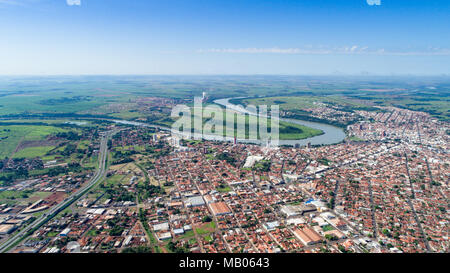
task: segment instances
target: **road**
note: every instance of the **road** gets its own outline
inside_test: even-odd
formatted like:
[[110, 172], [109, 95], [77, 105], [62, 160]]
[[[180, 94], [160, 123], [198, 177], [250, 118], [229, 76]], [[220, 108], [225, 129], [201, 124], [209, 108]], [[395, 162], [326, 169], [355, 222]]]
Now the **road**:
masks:
[[62, 202], [55, 206], [50, 209], [50, 211], [42, 215], [38, 218], [31, 224], [27, 226], [19, 232], [0, 245], [0, 253], [8, 252], [11, 249], [17, 244], [30, 235], [29, 232], [41, 226], [55, 217], [58, 213], [77, 200], [87, 193], [91, 187], [95, 186], [98, 183], [105, 177], [106, 171], [106, 163], [108, 152], [108, 140], [112, 135], [116, 133], [115, 131], [109, 131], [101, 135], [100, 147], [99, 152], [99, 165], [94, 175], [88, 183], [80, 188], [73, 194]]

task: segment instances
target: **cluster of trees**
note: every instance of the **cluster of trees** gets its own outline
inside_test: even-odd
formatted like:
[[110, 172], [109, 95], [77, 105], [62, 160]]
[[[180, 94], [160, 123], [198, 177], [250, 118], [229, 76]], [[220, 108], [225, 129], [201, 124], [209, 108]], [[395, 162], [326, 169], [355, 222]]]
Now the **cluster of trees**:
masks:
[[49, 168], [47, 172], [48, 175], [51, 176], [57, 176], [63, 174], [67, 174], [70, 172], [74, 172], [74, 173], [83, 171], [82, 170], [82, 168], [80, 164], [76, 162], [71, 162], [73, 163], [69, 163], [68, 166], [64, 167], [62, 166], [58, 166], [53, 168]]
[[147, 199], [155, 195], [163, 194], [165, 193], [164, 189], [158, 186], [155, 186], [148, 183], [144, 183], [146, 184], [138, 184], [137, 186], [137, 190], [141, 199]]
[[202, 222], [205, 223], [213, 222], [211, 221], [213, 220], [210, 216], [206, 215], [208, 216], [205, 216], [202, 218]]
[[176, 253], [188, 253], [189, 251], [187, 244], [182, 245], [184, 246], [179, 246], [173, 242], [172, 241], [167, 244], [167, 247], [171, 252]]
[[[9, 159], [7, 156], [6, 158], [0, 161], [0, 171], [5, 173], [18, 171], [20, 172], [16, 175], [20, 175], [18, 174], [24, 170], [19, 170], [22, 169], [29, 170], [38, 169], [42, 169], [44, 166], [43, 161], [39, 158], [28, 159], [26, 158], [19, 158]], [[11, 161], [13, 167], [8, 167], [8, 163]]]
[[109, 235], [112, 236], [121, 236], [122, 232], [123, 234], [124, 228], [119, 226], [115, 226], [109, 231]]
[[132, 254], [141, 253], [152, 253], [152, 249], [150, 247], [146, 246], [140, 246], [131, 248], [126, 248], [121, 252], [124, 253], [134, 253]]
[[328, 159], [324, 158], [321, 158], [317, 160], [320, 164], [324, 165], [329, 166], [330, 162]]
[[118, 150], [120, 151], [115, 151], [114, 153], [114, 157], [119, 158], [124, 157], [128, 157], [133, 155], [137, 153], [137, 152], [133, 150], [134, 151], [122, 151]]
[[327, 207], [331, 209], [334, 209], [335, 205], [335, 199], [334, 194], [333, 192], [332, 196], [327, 204]]
[[71, 131], [67, 132], [62, 132], [58, 133], [55, 135], [56, 137], [66, 139], [72, 141], [76, 141], [81, 140], [82, 137], [78, 133]]
[[223, 153], [221, 153], [216, 156], [216, 159], [220, 160], [225, 161], [229, 164], [234, 164], [236, 161], [237, 160], [228, 153], [226, 152]]
[[150, 154], [155, 158], [159, 158], [168, 155], [171, 151], [171, 149], [166, 147], [164, 147], [164, 144], [158, 143], [158, 144], [154, 146], [150, 146], [146, 147], [146, 152]]
[[77, 173], [83, 171], [83, 169], [79, 163], [73, 162], [75, 163], [69, 163], [67, 167], [59, 166], [53, 168], [45, 169], [44, 173], [40, 172], [37, 174], [30, 173], [26, 168], [20, 167], [16, 169], [9, 173], [5, 173], [0, 176], [0, 184], [4, 186], [11, 185], [15, 180], [20, 179], [24, 179], [37, 176], [37, 175], [41, 175], [46, 174], [50, 176], [57, 176], [63, 174], [67, 174], [71, 172]]
[[271, 162], [267, 160], [263, 160], [255, 164], [255, 166], [253, 168], [254, 170], [262, 172], [270, 172]]
[[15, 180], [19, 179], [28, 178], [29, 176], [29, 172], [26, 168], [22, 167], [18, 167], [20, 168], [14, 170], [13, 172], [5, 174], [1, 176], [0, 175], [0, 180], [1, 184], [7, 186], [12, 184]]
[[113, 165], [117, 165], [129, 163], [135, 161], [131, 158], [127, 157], [128, 158], [125, 158], [113, 161], [112, 164]]
[[350, 250], [346, 250], [346, 248], [344, 246], [340, 245], [338, 245], [338, 249], [343, 253], [349, 253], [353, 252]]
[[[289, 114], [284, 117], [302, 120], [307, 121], [323, 123], [331, 125], [342, 128], [347, 128], [347, 126], [352, 124], [356, 122], [357, 120], [347, 122], [343, 123], [336, 121], [335, 121], [314, 117], [308, 112], [300, 110], [292, 110], [292, 113]], [[281, 129], [280, 127], [280, 131], [281, 133]]]
[[66, 156], [67, 157], [76, 152], [77, 146], [78, 145], [74, 144], [68, 143], [70, 144], [67, 144], [63, 151], [61, 153], [62, 156]]
[[135, 154], [136, 154], [136, 151], [115, 151], [114, 154], [114, 158], [116, 158], [118, 159], [114, 161], [113, 160], [112, 165], [116, 165], [129, 163], [135, 161], [130, 157]]
[[334, 241], [338, 240], [338, 237], [335, 235], [326, 234], [325, 236], [325, 240], [326, 239], [329, 241]]
[[129, 222], [129, 217], [125, 217], [123, 218], [120, 216], [119, 216], [112, 219], [109, 219], [107, 222], [108, 226], [111, 227], [109, 234], [111, 236], [121, 236], [125, 228], [123, 224]]
[[287, 134], [299, 134], [303, 133], [303, 130], [299, 128], [293, 126], [287, 125], [285, 126], [281, 126], [279, 130], [280, 133]]
[[131, 201], [131, 202], [135, 201], [135, 196], [133, 193], [129, 192], [128, 191], [121, 187], [110, 187], [105, 190], [105, 194], [107, 195], [108, 199], [113, 199], [118, 202], [125, 201]]

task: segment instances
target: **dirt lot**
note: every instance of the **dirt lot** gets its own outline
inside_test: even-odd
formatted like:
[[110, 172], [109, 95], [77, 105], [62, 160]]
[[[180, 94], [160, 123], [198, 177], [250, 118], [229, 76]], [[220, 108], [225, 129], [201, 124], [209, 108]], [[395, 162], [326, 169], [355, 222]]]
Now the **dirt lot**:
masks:
[[65, 198], [66, 197], [66, 193], [60, 192], [55, 192], [46, 198], [45, 201], [49, 203], [49, 204], [58, 203], [62, 202]]

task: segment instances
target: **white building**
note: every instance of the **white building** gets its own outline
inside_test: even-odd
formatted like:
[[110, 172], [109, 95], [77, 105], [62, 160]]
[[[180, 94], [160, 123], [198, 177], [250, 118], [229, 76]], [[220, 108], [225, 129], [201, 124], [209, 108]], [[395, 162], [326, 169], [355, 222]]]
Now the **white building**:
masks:
[[163, 223], [162, 223], [154, 225], [153, 226], [154, 231], [158, 232], [159, 231], [164, 231], [169, 230], [169, 223], [167, 222]]
[[263, 160], [265, 158], [262, 156], [250, 156], [248, 157], [247, 157], [246, 161], [243, 167], [246, 168], [250, 168], [254, 166], [254, 164], [258, 162], [259, 161]]

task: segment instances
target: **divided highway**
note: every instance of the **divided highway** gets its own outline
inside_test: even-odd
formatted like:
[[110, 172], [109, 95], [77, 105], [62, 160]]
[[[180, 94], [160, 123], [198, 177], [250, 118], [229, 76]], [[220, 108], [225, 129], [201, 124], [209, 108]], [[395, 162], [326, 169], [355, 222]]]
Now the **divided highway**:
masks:
[[83, 196], [94, 186], [101, 181], [105, 177], [106, 171], [106, 162], [108, 154], [108, 141], [111, 136], [117, 132], [115, 131], [109, 131], [102, 134], [100, 143], [99, 156], [99, 165], [94, 175], [88, 183], [80, 188], [73, 194], [62, 202], [57, 205], [53, 207], [46, 213], [42, 215], [34, 221], [19, 232], [0, 245], [0, 253], [7, 252], [27, 237], [31, 235], [34, 231], [49, 221], [56, 216], [60, 212], [69, 206], [74, 202]]

